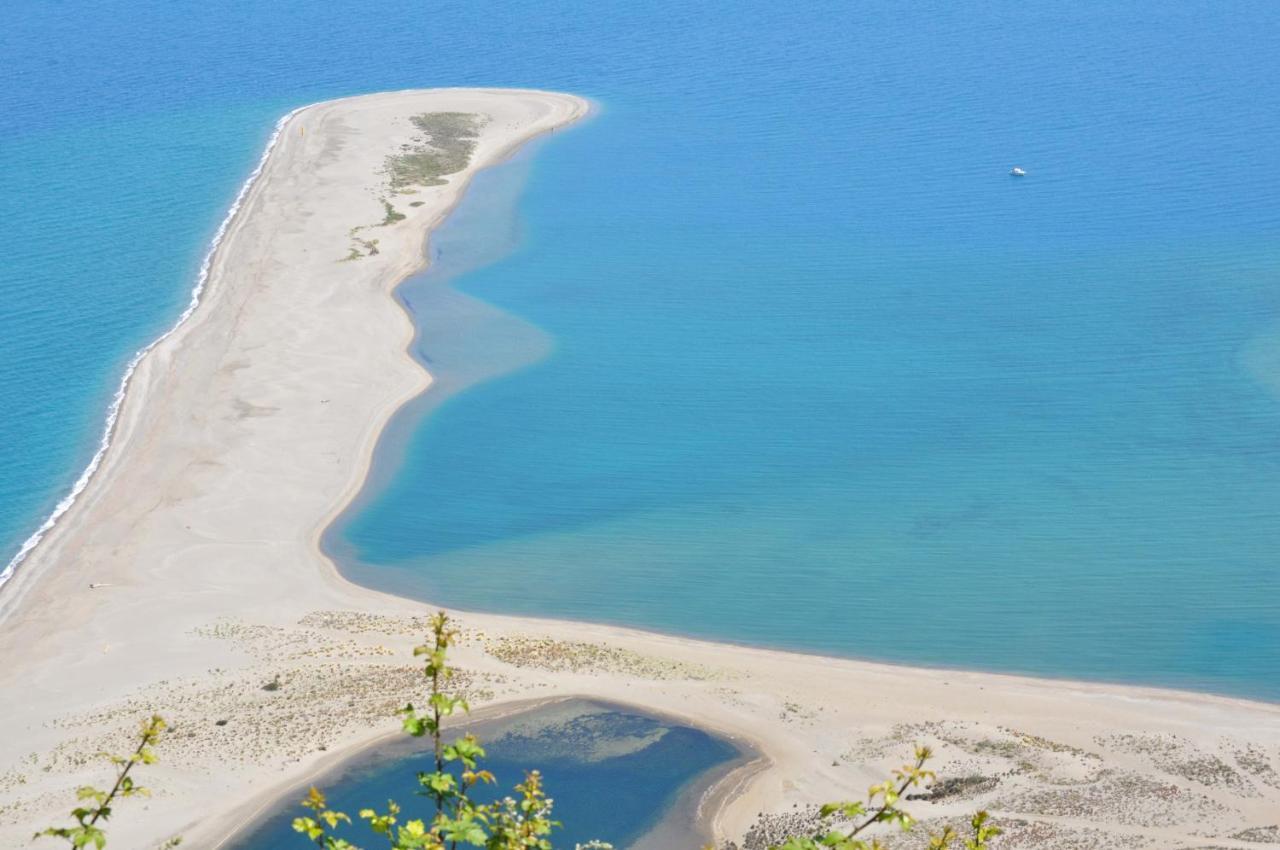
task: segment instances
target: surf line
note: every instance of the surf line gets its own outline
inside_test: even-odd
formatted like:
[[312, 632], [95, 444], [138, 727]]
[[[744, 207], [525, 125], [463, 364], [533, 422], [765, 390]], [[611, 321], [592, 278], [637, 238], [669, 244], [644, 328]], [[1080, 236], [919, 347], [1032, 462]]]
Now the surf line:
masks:
[[209, 276], [213, 259], [228, 229], [263, 170], [285, 127], [292, 118], [313, 104], [309, 104], [294, 109], [279, 119], [256, 166], [241, 186], [230, 208], [217, 229], [204, 256], [187, 306], [169, 329], [135, 353], [126, 366], [108, 409], [96, 452], [69, 491], [58, 503], [46, 519], [26, 540], [0, 573], [0, 588], [5, 585], [63, 515], [70, 510], [92, 479], [111, 444], [120, 411], [133, 375], [142, 359], [158, 345], [178, 331], [187, 321], [198, 307]]

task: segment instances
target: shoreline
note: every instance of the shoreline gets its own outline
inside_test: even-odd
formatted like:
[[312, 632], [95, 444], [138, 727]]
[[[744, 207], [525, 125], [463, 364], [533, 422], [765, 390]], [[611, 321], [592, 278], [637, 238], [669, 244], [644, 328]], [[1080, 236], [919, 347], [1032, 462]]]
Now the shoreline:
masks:
[[[210, 850], [221, 850], [261, 824], [295, 795], [305, 795], [307, 788], [313, 785], [329, 785], [328, 779], [337, 777], [354, 764], [366, 758], [371, 759], [380, 754], [391, 755], [394, 751], [412, 749], [412, 740], [401, 729], [382, 733], [371, 740], [336, 753], [304, 774], [263, 793], [267, 800], [254, 803], [246, 810], [225, 813], [218, 821], [222, 836], [211, 838]], [[482, 724], [529, 712], [534, 712], [546, 706], [573, 699], [573, 697], [554, 698], [517, 701], [479, 708], [464, 719], [445, 723], [448, 729]]]
[[[148, 816], [129, 806], [113, 822], [112, 839], [143, 846], [181, 831], [191, 846], [205, 847], [252, 802], [382, 738], [394, 719], [387, 710], [415, 680], [408, 653], [427, 605], [350, 583], [320, 548], [322, 534], [362, 488], [380, 435], [391, 414], [429, 385], [430, 377], [407, 351], [416, 329], [391, 292], [428, 262], [423, 240], [456, 204], [474, 173], [505, 158], [527, 140], [584, 117], [589, 103], [573, 96], [533, 91], [446, 89], [359, 96], [302, 107], [284, 121], [210, 262], [207, 295], [184, 321], [141, 356], [119, 409], [114, 441], [77, 501], [0, 593], [0, 692], [24, 697], [0, 711], [0, 836], [24, 836], [71, 805], [69, 790], [102, 772], [77, 754], [117, 748], [140, 713], [155, 709], [181, 729], [147, 783], [161, 790]], [[953, 817], [980, 804], [1045, 823], [1080, 808], [1080, 828], [1142, 829], [1154, 839], [1167, 839], [1187, 801], [1209, 800], [1222, 846], [1253, 846], [1230, 837], [1239, 828], [1265, 827], [1280, 798], [1280, 705], [1188, 692], [889, 664], [696, 640], [603, 624], [461, 612], [467, 638], [457, 662], [472, 678], [477, 702], [498, 706], [520, 699], [574, 696], [622, 703], [754, 745], [769, 765], [724, 787], [711, 815], [718, 840], [736, 840], [760, 818], [859, 790], [905, 759], [912, 739], [934, 743], [943, 776], [978, 770], [1001, 777], [997, 789], [930, 808], [932, 818]], [[424, 205], [395, 226], [377, 231], [383, 249], [356, 262], [341, 263], [342, 234], [377, 226], [382, 158], [412, 138], [406, 116], [434, 110], [481, 112], [491, 117], [473, 163], [446, 183], [416, 194]], [[1063, 788], [1094, 774], [1140, 779], [1142, 812], [1095, 810]], [[1221, 762], [1254, 794], [1244, 799], [1182, 765]], [[1149, 792], [1176, 779], [1183, 784], [1170, 800]], [[267, 694], [260, 683], [274, 672], [287, 686]], [[1170, 749], [1186, 756], [1163, 763], [1149, 754]], [[14, 617], [24, 604], [41, 616]]]
[[[361, 580], [350, 567], [356, 561], [344, 555], [345, 543], [341, 530], [360, 514], [395, 474], [418, 429], [449, 399], [492, 381], [504, 379], [537, 365], [555, 350], [552, 337], [522, 317], [460, 289], [457, 284], [468, 275], [506, 258], [505, 252], [482, 249], [479, 257], [470, 257], [450, 246], [450, 260], [442, 260], [439, 253], [453, 236], [477, 225], [460, 223], [457, 206], [426, 237], [425, 251], [431, 258], [427, 267], [409, 276], [391, 293], [414, 324], [414, 336], [406, 347], [406, 354], [433, 377], [431, 387], [395, 410], [378, 436], [365, 477], [354, 495], [320, 533], [320, 552], [346, 581], [388, 594], [413, 598], [408, 594]], [[518, 201], [540, 146], [551, 141], [545, 134], [515, 149], [507, 158], [476, 174], [489, 185], [479, 191], [500, 199], [497, 210], [487, 210], [482, 215], [489, 222], [495, 217], [510, 229], [518, 228]], [[465, 371], [466, 352], [425, 350], [423, 341], [441, 325], [457, 325], [457, 334], [474, 340], [467, 344], [482, 347], [489, 340], [510, 344], [518, 338], [517, 352], [498, 365], [487, 363], [483, 368]], [[465, 209], [477, 202], [477, 187], [472, 182], [458, 205]], [[584, 121], [597, 115], [600, 106], [593, 102]], [[463, 218], [477, 218], [477, 213], [470, 208]]]
[[[371, 427], [369, 439], [360, 446], [358, 466], [360, 473], [330, 512], [318, 522], [312, 536], [315, 555], [332, 570], [333, 576], [344, 583], [353, 584], [341, 571], [332, 557], [324, 551], [323, 538], [327, 530], [351, 506], [365, 486], [378, 444], [391, 418], [410, 401], [421, 396], [430, 388], [434, 378], [424, 363], [419, 362], [410, 349], [418, 336], [418, 329], [403, 303], [395, 297], [396, 290], [411, 277], [424, 271], [431, 263], [429, 241], [434, 232], [462, 200], [472, 180], [477, 173], [502, 164], [525, 146], [544, 136], [587, 119], [599, 109], [593, 102], [576, 96], [568, 96], [578, 101], [578, 108], [561, 122], [542, 129], [535, 133], [513, 139], [501, 147], [485, 162], [468, 167], [461, 177], [449, 203], [433, 215], [423, 233], [417, 261], [395, 279], [386, 290], [387, 295], [404, 317], [410, 328], [410, 334], [402, 343], [404, 358], [420, 370], [425, 377], [421, 387], [377, 416], [376, 427]], [[430, 91], [451, 91], [445, 88]]]
[[[399, 295], [400, 287], [416, 275], [435, 273], [429, 247], [436, 231], [471, 192], [469, 180], [464, 191], [425, 236], [423, 265], [390, 290], [414, 325], [413, 336], [406, 345], [406, 355], [430, 375], [432, 384], [392, 412], [373, 444], [365, 477], [359, 483], [349, 501], [334, 510], [332, 519], [317, 534], [319, 555], [333, 567], [339, 580], [373, 591], [472, 616], [498, 616], [529, 621], [588, 623], [638, 634], [659, 635], [673, 639], [868, 664], [937, 674], [966, 673], [1051, 682], [1084, 690], [1095, 687], [1111, 692], [1123, 689], [1141, 694], [1141, 698], [1214, 698], [1245, 705], [1256, 704], [1280, 708], [1280, 700], [1195, 686], [1102, 678], [1082, 678], [1069, 674], [909, 661], [746, 640], [719, 635], [701, 635], [611, 619], [606, 616], [585, 620], [549, 615], [529, 615], [494, 609], [471, 609], [364, 581], [344, 568], [344, 554], [324, 540], [349, 514], [363, 510], [369, 498], [377, 498], [376, 492], [368, 492], [374, 467], [383, 463], [376, 457], [392, 423], [411, 405], [421, 402], [428, 392], [437, 393], [438, 374], [412, 350], [425, 333]], [[514, 146], [505, 156], [475, 173], [505, 166], [514, 157], [536, 156], [535, 145], [546, 140], [547, 132]], [[511, 372], [503, 371], [468, 382], [441, 399], [445, 400], [491, 380], [500, 379], [537, 364], [546, 354], [540, 354], [518, 363]], [[494, 313], [525, 322], [505, 309], [459, 291], [455, 285], [457, 277], [453, 275], [435, 284], [464, 299], [472, 299], [492, 309]], [[411, 432], [432, 414], [437, 400], [426, 414], [414, 412], [406, 430]], [[587, 112], [580, 120], [587, 120], [599, 113], [600, 105], [592, 101]], [[401, 444], [412, 437], [403, 433], [395, 435]]]
[[[392, 413], [373, 444], [366, 475], [350, 499], [336, 511], [318, 535], [319, 554], [333, 566], [339, 579], [373, 591], [476, 616], [492, 615], [535, 621], [590, 623], [633, 632], [720, 645], [855, 662], [929, 672], [936, 674], [965, 673], [1049, 681], [1080, 688], [1096, 685], [1108, 691], [1127, 689], [1144, 693], [1144, 698], [1172, 697], [1206, 697], [1280, 707], [1280, 700], [1198, 686], [1103, 678], [1082, 678], [1077, 675], [970, 665], [888, 659], [867, 655], [740, 639], [722, 635], [690, 633], [612, 619], [604, 615], [587, 620], [565, 616], [524, 614], [498, 609], [484, 609], [453, 605], [409, 589], [381, 586], [372, 578], [367, 580], [359, 574], [359, 564], [342, 551], [341, 539], [334, 540], [334, 531], [378, 497], [373, 477], [375, 468], [393, 469], [397, 461], [380, 458], [390, 431], [404, 429], [393, 436], [397, 443], [392, 456], [398, 460], [413, 432], [442, 402], [492, 380], [504, 378], [537, 364], [546, 355], [542, 352], [516, 364], [511, 370], [487, 374], [473, 382], [469, 380], [442, 397], [436, 383], [441, 375], [413, 350], [426, 331], [400, 296], [399, 284], [391, 292], [414, 323], [414, 334], [406, 348], [406, 355], [431, 375], [432, 384]], [[456, 286], [457, 273], [432, 285], [453, 293], [447, 297], [472, 300], [492, 310], [495, 315], [510, 316], [516, 323], [525, 321], [501, 307], [462, 292]], [[505, 166], [511, 158], [537, 156], [533, 146], [546, 139], [544, 135], [529, 140], [482, 171]], [[395, 421], [411, 407], [422, 403], [429, 390], [434, 399], [427, 412], [413, 411], [407, 424]], [[429, 261], [403, 281], [405, 285], [413, 276], [435, 274], [434, 263]], [[427, 235], [428, 243], [435, 237], [437, 228], [454, 212], [452, 206]], [[594, 102], [584, 120], [596, 115], [600, 107]], [[471, 193], [470, 185], [456, 203], [462, 203]], [[429, 244], [425, 244], [423, 253], [430, 257]]]
[[[126, 364], [104, 418], [97, 450], [68, 492], [0, 570], [0, 590], [17, 576], [17, 572], [92, 482], [111, 448], [121, 410], [127, 398], [133, 377], [144, 358], [154, 349], [179, 332], [199, 308], [219, 249], [257, 182], [262, 176], [284, 129], [300, 113], [320, 107], [372, 95], [356, 95], [306, 104], [292, 109], [277, 120], [253, 169], [241, 184], [233, 201], [217, 228], [202, 259], [187, 305], [169, 328], [134, 353]], [[387, 289], [390, 296], [409, 278], [425, 270], [431, 262], [427, 244], [433, 232], [461, 201], [474, 175], [493, 166], [501, 165], [524, 146], [561, 128], [588, 118], [600, 108], [594, 102], [573, 95], [580, 103], [580, 108], [562, 123], [541, 130], [531, 135], [514, 139], [483, 164], [465, 169], [452, 200], [427, 223], [424, 233], [420, 262], [407, 271]], [[318, 553], [326, 561], [333, 562], [320, 543], [326, 529], [347, 510], [364, 487], [377, 443], [390, 417], [409, 401], [421, 395], [430, 387], [433, 377], [423, 363], [417, 363], [409, 349], [419, 333], [415, 326], [405, 345], [406, 356], [417, 364], [426, 377], [423, 387], [386, 413], [369, 449], [365, 472], [352, 493], [322, 524], [316, 535]], [[0, 591], [0, 623], [18, 606], [9, 599], [16, 594]], [[513, 89], [446, 89], [426, 91], [533, 91]], [[393, 95], [417, 91], [411, 89], [378, 94]]]
[[[335, 753], [331, 761], [316, 766], [305, 775], [263, 795], [267, 798], [248, 811], [230, 813], [218, 823], [228, 831], [210, 845], [210, 850], [225, 850], [282, 811], [295, 808], [309, 787], [332, 788], [350, 768], [401, 757], [426, 747], [422, 740], [409, 738], [399, 729], [346, 751]], [[705, 841], [711, 840], [715, 832], [714, 822], [718, 808], [715, 801], [733, 793], [734, 788], [767, 765], [767, 760], [747, 742], [726, 740], [739, 753], [732, 759], [691, 778], [667, 812], [639, 837], [638, 847], [664, 847], [655, 840], [664, 835], [689, 834]], [[445, 729], [453, 731], [476, 731], [482, 744], [495, 740], [487, 734], [488, 728], [505, 720], [526, 717], [563, 704], [585, 703], [650, 717], [669, 724], [689, 726], [677, 717], [647, 707], [571, 694], [538, 699], [517, 700], [481, 707], [468, 714], [446, 720]]]
[[[20, 545], [17, 551], [0, 570], [0, 588], [4, 587], [44, 538], [56, 525], [59, 519], [74, 507], [77, 499], [89, 485], [111, 445], [119, 414], [134, 374], [142, 359], [154, 348], [179, 331], [199, 307], [215, 254], [253, 186], [261, 175], [283, 129], [296, 113], [309, 106], [296, 108], [278, 119], [254, 168], [241, 185], [228, 211], [219, 224], [202, 259], [186, 306], [172, 325], [153, 340], [137, 350], [129, 359], [117, 384], [103, 421], [96, 451], [74, 482], [66, 495], [59, 499], [52, 511]], [[0, 605], [0, 617], [4, 617], [4, 609]]]

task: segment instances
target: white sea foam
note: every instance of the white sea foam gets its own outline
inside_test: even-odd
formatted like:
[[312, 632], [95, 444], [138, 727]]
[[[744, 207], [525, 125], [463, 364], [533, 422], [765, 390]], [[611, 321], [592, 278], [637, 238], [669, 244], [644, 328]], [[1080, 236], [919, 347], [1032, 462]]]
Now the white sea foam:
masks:
[[97, 451], [72, 487], [36, 531], [30, 535], [0, 573], [0, 588], [4, 585], [56, 524], [71, 508], [90, 482], [111, 444], [119, 414], [131, 380], [140, 361], [158, 345], [181, 328], [199, 306], [215, 254], [227, 231], [255, 182], [260, 176], [287, 122], [306, 106], [294, 110], [279, 119], [256, 166], [242, 185], [233, 203], [218, 228], [203, 259], [187, 306], [170, 328], [133, 355], [125, 369], [108, 410]]

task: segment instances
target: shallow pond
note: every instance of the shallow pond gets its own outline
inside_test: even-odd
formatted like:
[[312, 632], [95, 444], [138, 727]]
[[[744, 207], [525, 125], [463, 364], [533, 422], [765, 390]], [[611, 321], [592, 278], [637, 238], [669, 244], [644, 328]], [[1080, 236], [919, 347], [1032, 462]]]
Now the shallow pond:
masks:
[[[530, 769], [539, 769], [555, 806], [555, 817], [565, 825], [552, 835], [556, 847], [569, 847], [597, 838], [620, 848], [652, 846], [660, 833], [662, 846], [698, 847], [706, 840], [694, 818], [694, 804], [704, 789], [744, 755], [737, 747], [706, 732], [608, 704], [571, 699], [509, 717], [472, 724], [468, 729], [479, 736], [489, 752], [485, 764], [499, 781], [483, 798], [508, 794]], [[414, 796], [416, 772], [430, 770], [430, 750], [426, 742], [412, 739], [370, 750], [318, 780], [333, 807], [353, 814], [365, 806], [382, 810], [391, 797], [403, 806], [402, 820], [429, 816], [429, 801]], [[308, 847], [306, 840], [292, 830], [291, 820], [303, 812], [293, 799], [302, 797], [302, 788], [283, 801], [281, 806], [229, 846], [231, 850], [279, 850]], [[381, 846], [362, 823], [339, 834], [363, 846]]]

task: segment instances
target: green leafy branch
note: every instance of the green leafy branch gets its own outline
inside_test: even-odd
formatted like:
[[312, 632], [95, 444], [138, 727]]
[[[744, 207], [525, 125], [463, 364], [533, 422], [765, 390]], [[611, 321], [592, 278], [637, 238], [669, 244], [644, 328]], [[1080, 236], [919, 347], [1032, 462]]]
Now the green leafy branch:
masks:
[[[933, 754], [928, 747], [916, 746], [914, 762], [893, 771], [893, 777], [870, 787], [866, 801], [846, 801], [827, 803], [820, 808], [819, 817], [825, 821], [836, 816], [855, 823], [852, 827], [834, 828], [818, 836], [790, 838], [769, 850], [885, 850], [886, 845], [877, 837], [868, 841], [857, 837], [875, 824], [893, 824], [904, 832], [912, 830], [917, 820], [899, 805], [907, 789], [926, 787], [936, 781], [936, 774], [924, 767]], [[971, 820], [972, 835], [964, 841], [965, 850], [982, 850], [989, 847], [989, 841], [1002, 831], [989, 822], [989, 813], [980, 810]], [[931, 834], [929, 850], [948, 850], [959, 836], [949, 825], [942, 833]]]
[[[477, 785], [495, 783], [495, 776], [480, 765], [486, 754], [478, 739], [468, 734], [446, 743], [443, 726], [452, 715], [470, 711], [466, 699], [447, 690], [456, 672], [448, 663], [448, 652], [459, 636], [447, 615], [441, 611], [431, 619], [429, 641], [413, 650], [415, 657], [425, 658], [423, 672], [430, 690], [423, 710], [410, 703], [398, 712], [407, 734], [432, 739], [433, 770], [418, 773], [418, 794], [431, 800], [435, 813], [430, 817], [402, 818], [402, 806], [390, 800], [382, 813], [370, 807], [358, 811], [358, 819], [390, 850], [458, 850], [459, 845], [490, 850], [552, 850], [551, 834], [560, 824], [553, 819], [553, 800], [547, 796], [539, 771], [528, 773], [513, 795], [483, 805], [470, 797]], [[880, 838], [863, 839], [861, 834], [878, 824], [895, 825], [907, 832], [917, 821], [899, 805], [908, 788], [929, 786], [937, 777], [925, 766], [932, 754], [928, 748], [917, 746], [914, 761], [893, 772], [893, 777], [870, 788], [866, 800], [828, 803], [818, 811], [824, 821], [837, 817], [846, 823], [818, 835], [790, 837], [770, 850], [885, 850]], [[150, 793], [132, 778], [134, 767], [155, 763], [154, 747], [167, 725], [158, 715], [142, 723], [140, 741], [131, 756], [107, 756], [117, 769], [115, 781], [107, 792], [87, 785], [77, 790], [81, 804], [71, 812], [74, 826], [50, 827], [35, 836], [61, 838], [74, 850], [90, 846], [100, 850], [108, 843], [103, 826], [111, 816], [116, 799]], [[301, 804], [307, 812], [292, 821], [293, 829], [322, 850], [362, 850], [337, 831], [355, 825], [349, 814], [330, 807], [324, 793], [313, 786]], [[951, 827], [930, 836], [929, 850], [960, 850], [986, 850], [1001, 831], [982, 810], [970, 818], [970, 831], [963, 837]], [[607, 843], [591, 841], [577, 850], [613, 850]], [[182, 839], [175, 837], [164, 843], [159, 850], [172, 850]]]
[[[35, 834], [35, 838], [50, 837], [62, 839], [72, 848], [83, 848], [91, 844], [98, 850], [106, 846], [107, 838], [102, 826], [111, 816], [115, 799], [137, 796], [150, 796], [149, 790], [135, 783], [131, 773], [138, 764], [155, 764], [156, 758], [152, 749], [167, 726], [161, 716], [155, 715], [142, 723], [139, 742], [133, 753], [127, 756], [103, 754], [118, 769], [115, 781], [109, 790], [104, 791], [92, 786], [82, 786], [77, 791], [77, 799], [83, 802], [70, 813], [76, 824], [68, 827], [50, 827]], [[181, 839], [170, 839], [166, 846], [175, 847]]]
[[[443, 611], [431, 619], [429, 641], [413, 650], [415, 657], [425, 658], [423, 671], [430, 691], [424, 708], [418, 709], [411, 703], [399, 711], [405, 732], [416, 737], [430, 737], [433, 745], [433, 771], [417, 773], [419, 794], [433, 801], [434, 817], [401, 820], [402, 806], [390, 800], [382, 813], [369, 807], [358, 812], [359, 819], [392, 850], [456, 850], [459, 845], [499, 850], [551, 850], [550, 833], [559, 824], [552, 820], [553, 801], [545, 794], [540, 774], [533, 770], [515, 790], [516, 794], [488, 804], [477, 803], [470, 795], [477, 785], [495, 783], [494, 775], [480, 766], [486, 751], [470, 733], [446, 744], [443, 727], [450, 716], [470, 710], [465, 699], [447, 690], [455, 672], [447, 660], [449, 649], [456, 644], [457, 632]], [[294, 820], [292, 827], [323, 850], [361, 850], [355, 844], [335, 834], [341, 825], [351, 825], [352, 819], [343, 812], [329, 808], [324, 793], [313, 787], [302, 805], [311, 812]]]

